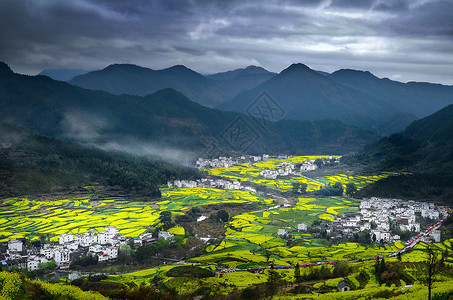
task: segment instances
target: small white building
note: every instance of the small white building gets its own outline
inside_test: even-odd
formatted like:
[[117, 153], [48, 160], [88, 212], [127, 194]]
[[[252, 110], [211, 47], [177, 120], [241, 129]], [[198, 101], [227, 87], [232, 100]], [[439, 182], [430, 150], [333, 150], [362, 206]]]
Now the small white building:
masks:
[[307, 223], [305, 222], [301, 223], [298, 223], [298, 231], [307, 231]]
[[79, 244], [80, 246], [87, 247], [93, 244], [98, 242], [98, 237], [94, 231], [90, 230], [91, 231], [81, 234], [77, 234], [74, 236], [75, 242]]
[[104, 231], [100, 231], [98, 234], [98, 240], [99, 244], [103, 245], [108, 244], [113, 244], [114, 242], [113, 240], [115, 236], [119, 233], [119, 231], [116, 227], [112, 226], [106, 226]]
[[109, 256], [105, 253], [101, 252], [95, 254], [98, 256], [98, 262], [104, 262], [109, 260]]
[[39, 267], [40, 262], [41, 264], [41, 259], [37, 256], [29, 256], [27, 260], [27, 268], [30, 270], [37, 270]]
[[282, 236], [283, 236], [287, 233], [286, 228], [279, 228], [277, 234], [277, 235]]
[[59, 244], [62, 245], [68, 243], [73, 242], [74, 238], [75, 237], [71, 234], [68, 234], [64, 233], [59, 236]]
[[54, 252], [54, 259], [57, 265], [60, 266], [67, 264], [69, 264], [70, 258], [70, 253], [68, 250], [64, 249], [56, 249]]
[[50, 260], [54, 258], [54, 251], [49, 244], [45, 244], [40, 250], [40, 254], [45, 256], [46, 259]]
[[21, 252], [23, 249], [23, 242], [17, 239], [12, 239], [8, 241], [8, 250], [11, 252]]
[[338, 285], [338, 291], [341, 292], [349, 291], [352, 289], [343, 281], [341, 281]]
[[112, 247], [108, 247], [105, 252], [108, 255], [109, 259], [114, 259], [118, 258], [118, 248], [114, 246], [110, 246]]
[[170, 233], [166, 231], [159, 231], [158, 236], [159, 240], [160, 239], [162, 238], [166, 240], [171, 239], [174, 237], [174, 234]]
[[103, 247], [102, 246], [98, 244], [93, 244], [95, 245], [91, 245], [89, 248], [89, 252], [91, 252], [95, 253], [103, 251]]
[[433, 238], [434, 242], [438, 243], [441, 242], [441, 231], [439, 230], [432, 230], [430, 234], [431, 237]]

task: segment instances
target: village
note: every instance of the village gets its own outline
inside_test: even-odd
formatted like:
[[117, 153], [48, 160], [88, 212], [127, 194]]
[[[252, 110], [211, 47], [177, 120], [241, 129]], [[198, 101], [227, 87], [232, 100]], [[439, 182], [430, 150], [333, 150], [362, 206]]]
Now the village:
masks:
[[196, 180], [180, 180], [168, 181], [167, 184], [168, 187], [185, 188], [194, 188], [198, 187], [203, 188], [215, 188], [229, 190], [242, 190], [247, 191], [256, 192], [255, 188], [250, 186], [250, 183], [246, 182], [235, 181], [231, 181], [223, 179], [213, 179], [204, 178]]
[[[269, 159], [269, 155], [265, 154], [261, 156], [251, 156], [229, 157], [221, 157], [212, 159], [202, 158], [198, 158], [196, 162], [196, 167], [199, 169], [216, 168], [220, 168], [224, 167], [227, 168], [233, 165], [248, 163], [254, 163], [262, 161]], [[288, 156], [278, 156], [284, 158], [288, 158]]]
[[[0, 261], [2, 267], [22, 269], [26, 268], [31, 271], [38, 270], [40, 265], [53, 261], [58, 269], [67, 269], [79, 258], [83, 256], [92, 256], [99, 262], [113, 261], [117, 259], [120, 247], [128, 244], [131, 240], [118, 233], [120, 232], [115, 226], [107, 226], [104, 230], [97, 233], [93, 230], [79, 234], [70, 234], [66, 233], [59, 235], [59, 241], [45, 244], [31, 242], [25, 239], [12, 239], [2, 245], [2, 250], [0, 253]], [[152, 233], [144, 233], [132, 240], [135, 246], [142, 246], [160, 239], [170, 240], [175, 236], [171, 233], [166, 231], [159, 231], [157, 239], [153, 237]]]
[[[301, 175], [302, 172], [312, 171], [318, 169], [320, 165], [330, 162], [339, 163], [341, 158], [337, 156], [330, 156], [327, 158], [321, 158], [301, 161], [297, 163], [291, 162], [282, 162], [280, 167], [273, 170], [265, 168], [261, 168], [260, 175], [261, 176], [268, 179], [275, 179], [278, 177], [283, 177], [293, 175]], [[222, 157], [211, 159], [197, 158], [196, 167], [200, 169], [211, 168], [228, 168], [233, 165], [238, 164], [251, 164], [267, 160], [271, 157], [266, 154], [259, 156], [252, 156], [230, 157]], [[288, 159], [294, 156], [282, 155], [274, 158], [278, 159]]]
[[[441, 232], [437, 229], [441, 220], [447, 217], [447, 207], [437, 207], [432, 203], [419, 202], [390, 199], [370, 198], [372, 199], [361, 201], [358, 213], [346, 213], [335, 218], [333, 222], [322, 222], [313, 226], [317, 232], [325, 232], [323, 237], [333, 242], [353, 240], [354, 234], [363, 233], [369, 234], [369, 241], [376, 244], [400, 241], [402, 237], [393, 233], [396, 229], [402, 232], [409, 232], [412, 237], [408, 244], [413, 243], [416, 238], [423, 237], [423, 241], [432, 242], [441, 242]], [[3, 267], [22, 269], [27, 268], [32, 271], [38, 269], [40, 265], [51, 261], [55, 262], [57, 269], [67, 269], [74, 261], [83, 256], [94, 256], [98, 262], [115, 261], [118, 257], [119, 248], [124, 245], [133, 242], [135, 246], [141, 246], [154, 242], [158, 239], [171, 240], [174, 235], [166, 231], [159, 231], [157, 239], [150, 233], [144, 233], [132, 240], [123, 236], [115, 226], [107, 226], [104, 231], [96, 232], [92, 229], [84, 233], [74, 234], [66, 233], [59, 235], [58, 242], [39, 244], [23, 239], [12, 239], [2, 245], [0, 256], [0, 260]], [[291, 238], [291, 234], [294, 230], [290, 228], [279, 228], [276, 235], [285, 238]], [[298, 232], [308, 232], [313, 229], [304, 222], [300, 222], [297, 227]], [[427, 221], [433, 224], [421, 233], [421, 224], [416, 221], [420, 219]]]
[[[358, 213], [347, 212], [340, 216], [335, 217], [334, 222], [321, 222], [319, 225], [320, 232], [324, 232], [323, 237], [334, 242], [349, 241], [353, 240], [355, 234], [364, 233], [369, 233], [369, 241], [376, 244], [391, 243], [402, 240], [399, 234], [394, 234], [395, 231], [402, 232], [407, 232], [412, 238], [408, 241], [412, 241], [414, 237], [423, 235], [424, 241], [431, 242], [441, 242], [441, 231], [433, 228], [438, 226], [440, 221], [448, 216], [446, 207], [437, 207], [432, 203], [410, 201], [406, 201], [395, 199], [383, 199], [374, 197], [370, 199], [361, 201]], [[309, 230], [306, 222], [298, 223], [298, 232], [305, 232]], [[279, 228], [278, 235], [284, 237], [289, 235], [290, 228]], [[421, 233], [421, 225], [416, 219], [420, 219], [432, 224], [432, 226], [427, 225], [425, 230]]]

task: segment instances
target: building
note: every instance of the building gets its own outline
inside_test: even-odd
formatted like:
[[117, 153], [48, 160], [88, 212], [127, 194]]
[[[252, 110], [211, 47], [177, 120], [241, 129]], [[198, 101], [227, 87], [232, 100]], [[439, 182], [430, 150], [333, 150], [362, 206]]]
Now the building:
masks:
[[70, 253], [68, 250], [64, 249], [61, 248], [54, 251], [54, 259], [56, 263], [59, 267], [66, 265], [68, 265], [69, 267], [70, 257]]
[[338, 285], [338, 291], [341, 292], [349, 291], [352, 289], [344, 282], [346, 281], [341, 281]]
[[277, 235], [279, 236], [283, 236], [287, 234], [286, 228], [279, 228], [278, 231]]
[[41, 259], [37, 256], [29, 256], [27, 262], [27, 268], [30, 270], [38, 270], [39, 266], [40, 262], [41, 264]]
[[75, 242], [79, 244], [80, 246], [84, 247], [88, 247], [93, 244], [98, 242], [98, 237], [96, 233], [92, 230], [89, 230], [91, 231], [81, 234], [76, 234], [74, 237]]
[[434, 241], [434, 242], [438, 243], [441, 242], [441, 230], [432, 230], [431, 234], [430, 235]]
[[8, 250], [11, 252], [22, 252], [23, 248], [23, 242], [20, 240], [16, 239], [12, 239], [8, 241]]
[[64, 233], [59, 236], [59, 243], [60, 245], [64, 245], [64, 244], [72, 242], [74, 240], [74, 236], [72, 234], [68, 234]]
[[301, 223], [299, 223], [298, 226], [298, 231], [307, 231], [307, 223], [305, 222]]
[[158, 236], [159, 239], [162, 238], [166, 240], [171, 239], [174, 237], [174, 234], [170, 233], [166, 231], [159, 231]]

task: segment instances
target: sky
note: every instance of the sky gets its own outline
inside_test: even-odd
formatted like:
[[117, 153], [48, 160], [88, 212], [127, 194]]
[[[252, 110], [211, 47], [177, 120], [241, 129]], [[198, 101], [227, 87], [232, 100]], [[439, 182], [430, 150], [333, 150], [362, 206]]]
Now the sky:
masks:
[[400, 81], [424, 81], [453, 85], [453, 0], [308, 0], [304, 1], [186, 0], [134, 1], [128, 0], [0, 0], [0, 61], [6, 62], [15, 72], [33, 75], [45, 69], [77, 69], [92, 70], [101, 69], [113, 63], [128, 63], [159, 70], [177, 64], [182, 64], [202, 74], [208, 74], [256, 65], [278, 73], [293, 63], [303, 63], [314, 69], [329, 72], [344, 68], [367, 70], [381, 78], [385, 77]]

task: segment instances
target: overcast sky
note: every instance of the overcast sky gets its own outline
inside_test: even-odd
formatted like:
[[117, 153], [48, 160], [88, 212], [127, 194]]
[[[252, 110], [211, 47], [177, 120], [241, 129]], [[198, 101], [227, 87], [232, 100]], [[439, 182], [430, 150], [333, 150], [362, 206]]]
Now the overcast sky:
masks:
[[164, 0], [156, 1], [98, 0], [0, 0], [0, 61], [6, 62], [17, 73], [36, 74], [45, 69], [65, 68], [94, 70], [103, 68], [112, 63], [130, 63], [155, 69], [160, 69], [181, 63], [202, 74], [219, 72], [252, 65], [257, 65], [278, 73], [292, 63], [301, 62], [314, 69], [330, 72], [343, 68], [369, 70], [377, 76], [403, 81], [427, 81], [453, 85], [453, 1], [423, 0], [344, 0], [268, 1], [226, 0], [214, 1], [202, 0], [180, 1]]

